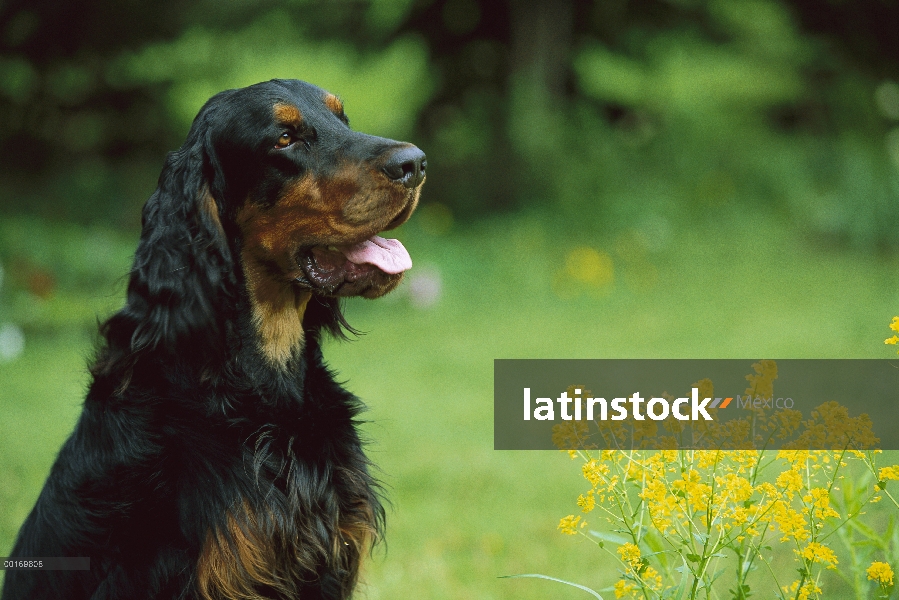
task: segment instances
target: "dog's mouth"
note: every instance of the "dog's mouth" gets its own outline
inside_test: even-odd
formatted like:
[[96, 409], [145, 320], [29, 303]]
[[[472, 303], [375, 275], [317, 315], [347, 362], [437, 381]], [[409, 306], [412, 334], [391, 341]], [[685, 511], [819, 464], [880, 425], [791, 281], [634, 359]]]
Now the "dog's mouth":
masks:
[[298, 261], [304, 276], [296, 280], [302, 285], [307, 285], [320, 293], [339, 296], [351, 296], [360, 295], [371, 298], [379, 297], [396, 287], [402, 278], [402, 274], [412, 266], [411, 256], [399, 240], [382, 238], [376, 235], [358, 243], [342, 245], [314, 246], [301, 252]]

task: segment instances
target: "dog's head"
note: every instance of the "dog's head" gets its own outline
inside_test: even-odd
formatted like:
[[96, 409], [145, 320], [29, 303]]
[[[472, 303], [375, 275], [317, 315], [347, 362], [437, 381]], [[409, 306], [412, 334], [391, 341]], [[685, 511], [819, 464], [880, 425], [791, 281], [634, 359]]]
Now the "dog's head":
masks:
[[304, 314], [318, 305], [334, 310], [339, 296], [379, 297], [396, 287], [412, 261], [400, 242], [379, 237], [378, 233], [398, 227], [408, 219], [417, 205], [426, 170], [425, 153], [410, 144], [352, 131], [340, 99], [317, 87], [297, 80], [274, 80], [245, 88], [225, 91], [211, 98], [196, 117], [183, 148], [169, 155], [157, 189], [144, 208], [143, 232], [133, 268], [127, 309], [137, 321], [131, 340], [132, 350], [172, 343], [216, 329], [234, 303], [247, 296], [263, 353], [275, 363], [283, 363], [303, 340]]
[[212, 113], [210, 141], [218, 160], [225, 188], [212, 193], [225, 199], [224, 213], [238, 225], [243, 243], [242, 256], [245, 268], [254, 267], [317, 295], [378, 297], [394, 288], [412, 262], [400, 242], [378, 238], [377, 233], [395, 228], [407, 220], [415, 208], [425, 176], [426, 155], [413, 145], [352, 131], [341, 101], [336, 96], [305, 82], [280, 80], [222, 93], [211, 100], [200, 114]]

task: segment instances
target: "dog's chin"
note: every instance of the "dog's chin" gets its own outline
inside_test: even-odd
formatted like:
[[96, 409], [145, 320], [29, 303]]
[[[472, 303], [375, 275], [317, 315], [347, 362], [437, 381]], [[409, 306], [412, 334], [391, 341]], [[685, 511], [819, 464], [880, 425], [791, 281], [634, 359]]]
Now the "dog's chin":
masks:
[[423, 183], [422, 183], [410, 193], [405, 206], [381, 231], [389, 231], [397, 228], [408, 221], [417, 206], [420, 193]]
[[315, 246], [300, 253], [297, 261], [302, 274], [296, 280], [296, 284], [319, 295], [335, 297], [343, 297], [360, 296], [371, 299], [381, 297], [396, 288], [403, 278], [403, 272], [393, 273], [386, 272], [373, 264], [352, 262], [343, 253], [332, 246]]

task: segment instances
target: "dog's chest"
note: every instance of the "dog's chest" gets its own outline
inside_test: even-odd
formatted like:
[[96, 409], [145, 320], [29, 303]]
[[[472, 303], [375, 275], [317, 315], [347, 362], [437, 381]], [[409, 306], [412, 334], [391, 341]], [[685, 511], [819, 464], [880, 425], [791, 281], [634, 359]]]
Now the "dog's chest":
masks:
[[243, 443], [240, 455], [228, 469], [233, 481], [223, 488], [230, 497], [220, 499], [226, 508], [206, 534], [198, 562], [197, 590], [207, 598], [296, 598], [305, 588], [318, 586], [323, 578], [334, 580], [328, 585], [351, 588], [358, 569], [358, 562], [376, 529], [376, 506], [371, 505], [375, 495], [363, 461], [334, 460], [334, 449], [313, 438], [299, 439], [300, 431], [291, 435], [272, 429], [261, 429]]

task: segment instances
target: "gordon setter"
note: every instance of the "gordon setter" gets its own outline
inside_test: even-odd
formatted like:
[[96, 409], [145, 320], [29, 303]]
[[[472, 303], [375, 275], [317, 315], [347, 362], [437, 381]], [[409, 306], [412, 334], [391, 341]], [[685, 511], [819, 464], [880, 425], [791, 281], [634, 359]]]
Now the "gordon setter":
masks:
[[356, 427], [361, 402], [337, 383], [320, 353], [323, 332], [339, 336], [350, 330], [339, 309], [340, 296], [380, 297], [396, 287], [412, 261], [400, 242], [376, 235], [405, 223], [417, 205], [426, 170], [425, 154], [413, 145], [351, 131], [340, 99], [317, 87], [297, 80], [275, 80], [214, 95], [199, 112], [182, 147], [168, 155], [155, 192], [146, 203], [125, 306], [100, 327], [104, 341], [91, 368], [92, 380], [78, 424], [61, 450], [37, 502], [18, 535], [12, 557], [89, 557], [90, 570], [7, 570], [2, 600], [37, 599], [343, 599], [351, 596], [363, 557], [382, 533], [384, 511]]

